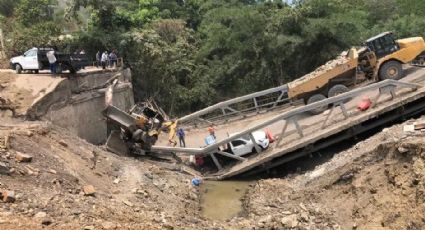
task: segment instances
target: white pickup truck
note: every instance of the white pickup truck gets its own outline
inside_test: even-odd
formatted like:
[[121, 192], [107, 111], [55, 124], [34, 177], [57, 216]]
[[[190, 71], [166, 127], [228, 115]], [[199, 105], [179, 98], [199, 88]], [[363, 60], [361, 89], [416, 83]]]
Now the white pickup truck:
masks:
[[[37, 73], [41, 70], [45, 69], [49, 69], [49, 63], [46, 54], [49, 51], [53, 50], [53, 48], [32, 48], [25, 52], [23, 55], [11, 58], [10, 61], [10, 68], [14, 70], [19, 74], [25, 71], [32, 71]], [[88, 65], [88, 58], [84, 55], [72, 55], [59, 52], [55, 51], [55, 56], [57, 60], [57, 73], [61, 73], [62, 71], [69, 70], [72, 74]]]

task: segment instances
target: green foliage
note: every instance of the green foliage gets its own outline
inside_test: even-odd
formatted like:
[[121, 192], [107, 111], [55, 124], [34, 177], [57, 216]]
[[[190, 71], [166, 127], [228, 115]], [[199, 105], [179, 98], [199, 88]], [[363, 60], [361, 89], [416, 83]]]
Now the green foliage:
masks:
[[52, 19], [53, 15], [53, 9], [48, 7], [55, 2], [48, 0], [21, 0], [17, 6], [16, 11], [16, 16], [19, 22], [20, 23], [25, 26], [30, 26], [39, 23], [47, 21]]
[[[257, 0], [71, 0], [64, 17], [71, 21], [75, 19], [83, 6], [89, 13], [88, 27], [76, 34], [71, 42], [72, 46], [82, 48], [92, 57], [99, 51], [116, 49], [127, 65], [132, 68], [136, 101], [153, 96], [171, 115], [178, 115], [199, 109], [216, 102], [244, 94], [283, 84], [307, 73], [354, 45], [359, 45], [367, 38], [385, 31], [395, 31], [398, 37], [425, 36], [425, 17], [422, 12], [425, 7], [425, 1], [407, 0], [297, 0], [290, 6], [283, 1]], [[37, 44], [55, 41], [54, 37], [64, 32], [63, 20], [53, 16], [48, 5], [55, 3], [48, 0], [0, 0], [0, 25], [4, 30], [11, 51], [17, 52]]]

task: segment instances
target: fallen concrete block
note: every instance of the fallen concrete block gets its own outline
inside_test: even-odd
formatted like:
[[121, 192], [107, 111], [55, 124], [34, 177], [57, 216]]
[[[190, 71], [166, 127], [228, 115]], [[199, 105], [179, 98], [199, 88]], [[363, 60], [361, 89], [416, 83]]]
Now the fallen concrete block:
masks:
[[6, 190], [7, 191], [3, 191], [2, 194], [2, 198], [3, 202], [10, 203], [14, 202], [15, 200], [15, 195], [14, 191]]
[[30, 155], [19, 152], [17, 152], [15, 157], [17, 162], [31, 162], [33, 157]]
[[83, 187], [83, 189], [84, 195], [89, 196], [94, 196], [96, 191], [95, 190], [94, 186], [92, 185], [87, 185]]

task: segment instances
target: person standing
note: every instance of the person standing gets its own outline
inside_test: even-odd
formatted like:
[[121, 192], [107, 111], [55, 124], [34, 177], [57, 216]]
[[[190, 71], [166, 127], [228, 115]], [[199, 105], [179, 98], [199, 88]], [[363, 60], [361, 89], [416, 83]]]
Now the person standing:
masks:
[[208, 128], [208, 131], [211, 136], [215, 139], [216, 139], [215, 130], [213, 126], [214, 125], [210, 125]]
[[46, 56], [49, 62], [50, 68], [50, 70], [52, 74], [56, 74], [56, 64], [57, 60], [55, 56], [55, 51], [53, 50], [51, 50], [46, 53]]
[[107, 64], [108, 58], [107, 50], [106, 52], [105, 50], [101, 57], [101, 61], [102, 69], [105, 69]]
[[97, 51], [96, 56], [96, 66], [98, 69], [101, 64], [101, 55], [100, 51]]
[[179, 128], [177, 132], [177, 137], [178, 135], [180, 147], [185, 147], [185, 133], [183, 129], [181, 128]]
[[117, 56], [115, 52], [116, 51], [112, 51], [109, 55], [110, 64], [110, 68], [114, 68], [116, 66], [117, 62]]

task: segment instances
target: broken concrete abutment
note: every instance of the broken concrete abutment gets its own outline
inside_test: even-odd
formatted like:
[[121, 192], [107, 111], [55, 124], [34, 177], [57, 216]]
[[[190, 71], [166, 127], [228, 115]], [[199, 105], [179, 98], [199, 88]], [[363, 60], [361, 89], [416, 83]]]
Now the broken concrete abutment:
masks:
[[64, 128], [93, 144], [100, 144], [105, 142], [107, 137], [107, 127], [106, 122], [101, 113], [105, 106], [105, 93], [108, 81], [118, 75], [119, 82], [114, 89], [113, 102], [114, 106], [127, 111], [134, 104], [133, 91], [131, 80], [131, 73], [130, 69], [116, 70], [107, 70], [89, 69], [73, 75], [65, 75], [61, 77], [55, 77], [49, 74], [23, 74], [19, 75], [9, 72], [5, 76], [7, 75], [8, 82], [4, 83], [6, 86], [2, 91], [0, 96], [4, 98], [9, 99], [16, 112], [16, 116], [24, 117], [30, 120], [46, 120], [50, 121], [54, 124]]

